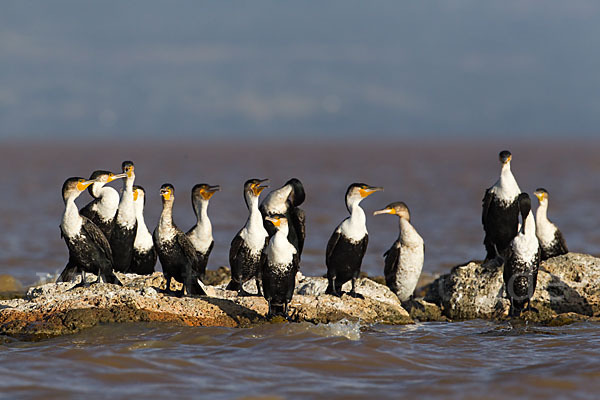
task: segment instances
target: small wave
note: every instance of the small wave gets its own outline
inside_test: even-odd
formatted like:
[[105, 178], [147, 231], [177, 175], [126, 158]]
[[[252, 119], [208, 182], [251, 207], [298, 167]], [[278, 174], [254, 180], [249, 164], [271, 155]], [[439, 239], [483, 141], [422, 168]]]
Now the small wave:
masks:
[[308, 331], [324, 337], [344, 337], [352, 341], [360, 340], [361, 336], [360, 327], [360, 322], [353, 322], [346, 319], [333, 323], [310, 325]]

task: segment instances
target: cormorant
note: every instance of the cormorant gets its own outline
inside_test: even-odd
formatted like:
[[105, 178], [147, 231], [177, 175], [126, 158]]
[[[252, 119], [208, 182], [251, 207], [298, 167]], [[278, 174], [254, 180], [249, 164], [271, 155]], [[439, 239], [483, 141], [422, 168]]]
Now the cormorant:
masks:
[[[119, 193], [113, 188], [105, 185], [115, 180], [125, 177], [125, 174], [116, 175], [109, 171], [97, 170], [91, 174], [89, 181], [93, 182], [88, 191], [94, 199], [84, 207], [80, 211], [81, 216], [85, 217], [98, 226], [106, 238], [109, 240], [118, 206], [119, 202]], [[78, 266], [72, 259], [69, 259], [65, 267], [58, 278], [56, 282], [68, 282], [75, 278], [77, 274], [82, 272], [82, 268]]]
[[534, 193], [540, 202], [536, 212], [536, 233], [541, 249], [541, 261], [560, 255], [567, 254], [568, 250], [565, 240], [561, 232], [554, 223], [553, 223], [547, 218], [548, 202], [548, 192], [543, 188], [538, 188]]
[[100, 228], [106, 238], [110, 240], [115, 216], [117, 212], [119, 203], [119, 193], [113, 188], [105, 185], [117, 179], [126, 177], [126, 174], [120, 174], [116, 175], [111, 172], [102, 170], [97, 170], [92, 173], [89, 180], [94, 182], [88, 189], [89, 193], [94, 199], [81, 210], [81, 215], [89, 219]]
[[287, 218], [282, 214], [269, 216], [264, 218], [275, 227], [276, 231], [270, 240], [264, 251], [265, 254], [262, 266], [262, 281], [264, 296], [269, 305], [269, 315], [282, 315], [288, 318], [288, 305], [292, 298], [295, 286], [295, 278], [299, 268], [299, 259], [297, 250], [288, 239], [289, 228]]
[[230, 282], [227, 287], [228, 290], [237, 290], [240, 295], [250, 295], [243, 288], [243, 284], [250, 279], [255, 278], [258, 292], [257, 295], [262, 295], [261, 288], [261, 259], [264, 248], [268, 241], [268, 234], [264, 227], [262, 216], [259, 210], [259, 195], [268, 185], [261, 185], [268, 179], [250, 179], [244, 183], [244, 199], [249, 210], [249, 216], [245, 225], [236, 235], [232, 241], [230, 249], [229, 256], [232, 277]]
[[[289, 230], [288, 239], [298, 251], [298, 257], [301, 258], [305, 237], [305, 211], [298, 207], [305, 201], [305, 193], [304, 188], [300, 180], [293, 178], [285, 183], [281, 188], [271, 191], [262, 202], [259, 208], [264, 217], [279, 214], [285, 215], [289, 225]], [[271, 223], [265, 222], [265, 228], [271, 237], [276, 231]]]
[[65, 208], [60, 226], [62, 236], [69, 250], [69, 260], [80, 268], [82, 275], [82, 286], [86, 286], [85, 272], [97, 274], [98, 278], [96, 282], [101, 282], [101, 278], [108, 283], [122, 285], [113, 272], [113, 266], [112, 253], [108, 242], [101, 230], [87, 218], [80, 215], [74, 200], [94, 181], [76, 177], [66, 179], [63, 185], [62, 192]]
[[328, 283], [326, 293], [341, 296], [342, 285], [352, 279], [352, 288], [349, 294], [354, 297], [359, 297], [355, 291], [356, 280], [359, 275], [363, 257], [366, 251], [368, 242], [368, 236], [365, 213], [359, 204], [365, 198], [375, 192], [384, 190], [380, 187], [374, 187], [361, 183], [353, 183], [348, 187], [345, 197], [346, 207], [351, 214], [338, 225], [328, 242], [326, 250], [326, 259]]
[[154, 272], [157, 256], [154, 246], [152, 237], [145, 223], [143, 213], [145, 202], [145, 190], [140, 186], [134, 184], [133, 191], [133, 196], [137, 225], [136, 234], [133, 246], [133, 252], [131, 264], [127, 272], [143, 275], [149, 275]]
[[386, 206], [384, 209], [374, 212], [374, 215], [383, 214], [390, 214], [399, 216], [400, 233], [398, 238], [389, 249], [384, 254], [385, 261], [384, 274], [387, 286], [398, 296], [401, 301], [407, 301], [412, 297], [420, 275], [424, 261], [424, 242], [421, 236], [417, 232], [410, 222], [410, 213], [408, 208], [404, 202], [395, 202]]
[[511, 303], [509, 315], [517, 318], [527, 303], [527, 310], [531, 309], [530, 299], [533, 297], [536, 287], [540, 258], [540, 250], [536, 234], [535, 221], [531, 209], [531, 201], [529, 197], [525, 192], [518, 196], [518, 206], [522, 220], [520, 231], [511, 242], [511, 251], [509, 257], [505, 260], [503, 275], [506, 291]]
[[505, 150], [499, 153], [499, 158], [502, 165], [500, 178], [492, 187], [486, 190], [483, 203], [482, 221], [485, 233], [484, 244], [487, 252], [484, 264], [488, 263], [496, 258], [497, 254], [506, 260], [511, 242], [516, 235], [518, 230], [519, 209], [517, 199], [521, 191], [510, 169], [510, 163], [512, 156], [510, 152]]
[[175, 199], [174, 192], [174, 188], [171, 184], [167, 183], [161, 186], [160, 192], [163, 207], [158, 225], [155, 230], [153, 236], [154, 245], [161, 263], [166, 282], [166, 291], [171, 294], [170, 283], [172, 278], [182, 283], [183, 286], [179, 294], [183, 296], [184, 290], [189, 295], [204, 295], [206, 294], [198, 282], [199, 277], [195, 272], [193, 267], [198, 262], [195, 250], [188, 237], [174, 224], [172, 215], [173, 205]]
[[198, 261], [195, 269], [201, 280], [204, 281], [208, 259], [213, 248], [214, 242], [212, 232], [212, 226], [207, 212], [210, 199], [216, 191], [221, 190], [219, 185], [214, 186], [206, 184], [197, 184], [192, 189], [191, 195], [192, 205], [197, 219], [197, 223], [186, 234], [195, 248]]
[[119, 272], [128, 272], [131, 265], [133, 253], [133, 249], [137, 228], [136, 214], [134, 204], [133, 188], [135, 179], [134, 165], [132, 161], [124, 161], [122, 164], [122, 170], [125, 177], [123, 190], [116, 215], [109, 241], [112, 250], [115, 270]]

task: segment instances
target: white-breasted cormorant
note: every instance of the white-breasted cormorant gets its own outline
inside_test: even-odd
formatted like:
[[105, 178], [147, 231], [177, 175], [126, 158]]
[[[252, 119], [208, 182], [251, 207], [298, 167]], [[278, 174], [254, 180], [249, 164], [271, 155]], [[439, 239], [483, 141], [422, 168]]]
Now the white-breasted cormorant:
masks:
[[397, 215], [399, 219], [400, 233], [398, 238], [389, 249], [384, 254], [385, 261], [384, 274], [387, 286], [398, 296], [401, 301], [406, 301], [410, 299], [413, 294], [420, 276], [424, 261], [424, 242], [422, 238], [415, 229], [410, 222], [410, 213], [408, 208], [404, 202], [395, 202], [386, 206], [384, 209], [374, 212], [374, 215], [383, 214]]
[[135, 176], [135, 168], [132, 161], [124, 161], [122, 164], [122, 171], [125, 176], [123, 188], [115, 219], [109, 241], [113, 253], [114, 267], [117, 272], [128, 272], [131, 265], [133, 253], [133, 249], [137, 228], [137, 222], [133, 196]]
[[374, 187], [361, 183], [353, 183], [348, 187], [345, 197], [345, 202], [350, 215], [339, 224], [328, 241], [326, 251], [326, 258], [328, 285], [326, 293], [341, 296], [342, 285], [352, 279], [352, 288], [349, 294], [354, 297], [358, 296], [355, 291], [356, 280], [359, 275], [363, 257], [366, 251], [368, 243], [368, 234], [366, 224], [366, 216], [359, 204], [365, 198], [375, 192], [384, 190], [380, 187]]
[[113, 264], [111, 248], [106, 238], [100, 229], [86, 217], [80, 215], [74, 200], [94, 181], [76, 177], [66, 179], [63, 185], [62, 192], [65, 208], [60, 226], [62, 236], [69, 250], [69, 260], [78, 266], [82, 275], [82, 281], [80, 285], [86, 285], [85, 272], [97, 274], [99, 283], [102, 279], [107, 283], [122, 285], [113, 272]]
[[288, 317], [288, 305], [292, 298], [295, 287], [295, 278], [299, 268], [299, 262], [298, 251], [288, 239], [288, 221], [284, 214], [268, 216], [265, 219], [275, 227], [276, 231], [269, 241], [264, 251], [265, 254], [262, 266], [262, 281], [264, 296], [269, 305], [269, 315], [280, 315]]
[[207, 212], [210, 199], [216, 191], [221, 190], [219, 185], [198, 184], [192, 188], [191, 197], [192, 205], [197, 219], [196, 223], [186, 234], [195, 248], [198, 262], [195, 268], [202, 281], [204, 280], [208, 259], [213, 248], [214, 242], [212, 232], [212, 226]]
[[541, 249], [541, 261], [543, 261], [556, 256], [568, 253], [566, 242], [561, 232], [556, 225], [549, 220], [547, 216], [548, 204], [548, 192], [543, 188], [538, 188], [534, 193], [539, 201], [539, 205], [536, 211], [536, 233]]
[[145, 223], [143, 213], [145, 202], [145, 191], [142, 186], [134, 185], [133, 190], [133, 195], [137, 226], [135, 238], [133, 246], [133, 252], [131, 264], [127, 272], [143, 275], [149, 275], [154, 272], [157, 259], [157, 255], [154, 246], [152, 237]]
[[240, 295], [250, 295], [243, 288], [243, 284], [250, 279], [255, 278], [258, 292], [257, 295], [262, 295], [261, 288], [261, 258], [263, 254], [263, 250], [268, 241], [268, 234], [264, 226], [263, 219], [259, 209], [259, 195], [268, 185], [261, 185], [268, 179], [250, 179], [244, 183], [244, 199], [249, 211], [249, 216], [245, 225], [236, 235], [232, 241], [229, 254], [229, 258], [232, 277], [230, 282], [227, 287], [228, 290], [237, 290]]
[[188, 237], [174, 224], [172, 214], [175, 197], [174, 192], [174, 187], [170, 184], [166, 183], [161, 186], [160, 192], [163, 207], [158, 224], [154, 232], [153, 237], [154, 245], [161, 263], [166, 282], [166, 291], [171, 294], [170, 284], [172, 278], [182, 283], [183, 286], [179, 294], [183, 296], [184, 290], [189, 295], [204, 295], [206, 294], [198, 282], [199, 277], [194, 270], [194, 266], [197, 262], [196, 252]]
[[500, 178], [493, 186], [486, 190], [483, 203], [482, 221], [485, 233], [484, 243], [486, 252], [485, 264], [495, 259], [497, 254], [506, 260], [511, 242], [516, 235], [518, 230], [519, 209], [517, 203], [517, 199], [521, 191], [511, 171], [510, 164], [512, 157], [511, 153], [507, 150], [500, 152], [499, 157], [502, 166]]
[[117, 212], [120, 199], [119, 194], [114, 188], [105, 185], [117, 179], [126, 177], [126, 174], [120, 174], [116, 175], [111, 172], [102, 170], [97, 170], [92, 173], [89, 179], [95, 182], [87, 189], [94, 199], [89, 203], [80, 211], [81, 215], [86, 217], [99, 227], [104, 234], [106, 238], [110, 240], [115, 217]]
[[[264, 217], [271, 215], [281, 214], [285, 215], [288, 221], [289, 229], [288, 239], [298, 251], [298, 257], [301, 258], [305, 237], [305, 211], [299, 207], [305, 201], [305, 191], [301, 181], [296, 178], [292, 178], [286, 182], [283, 186], [270, 192], [261, 203], [259, 209]], [[276, 232], [272, 224], [265, 222], [265, 226], [270, 237]]]
[[511, 303], [509, 315], [517, 318], [527, 303], [527, 309], [531, 309], [530, 300], [533, 296], [536, 288], [540, 257], [540, 250], [538, 240], [536, 236], [536, 230], [534, 217], [531, 211], [531, 201], [529, 197], [525, 192], [518, 196], [518, 206], [522, 220], [522, 222], [520, 230], [511, 243], [511, 250], [509, 255], [505, 262], [503, 274], [506, 292]]

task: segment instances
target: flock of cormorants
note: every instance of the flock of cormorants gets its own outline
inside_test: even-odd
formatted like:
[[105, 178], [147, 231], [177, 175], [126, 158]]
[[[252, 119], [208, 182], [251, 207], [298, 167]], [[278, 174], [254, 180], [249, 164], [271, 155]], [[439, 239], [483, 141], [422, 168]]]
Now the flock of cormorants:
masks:
[[[69, 260], [57, 281], [71, 281], [81, 273], [81, 286], [89, 285], [84, 277], [86, 272], [98, 275], [97, 281], [122, 285], [114, 272], [149, 274], [154, 272], [157, 256], [161, 263], [166, 282], [166, 291], [171, 294], [171, 279], [183, 284], [177, 295], [206, 295], [203, 286], [208, 259], [214, 244], [208, 212], [209, 200], [220, 187], [206, 184], [195, 185], [191, 193], [192, 205], [197, 218], [196, 224], [185, 234], [174, 222], [172, 213], [175, 196], [174, 186], [167, 183], [160, 188], [162, 210], [157, 227], [151, 236], [145, 223], [143, 213], [146, 194], [141, 186], [134, 185], [135, 169], [133, 162], [124, 161], [120, 175], [102, 170], [94, 171], [88, 180], [77, 177], [66, 179], [62, 191], [65, 208], [60, 227], [69, 251]], [[232, 240], [229, 257], [232, 278], [226, 289], [237, 291], [239, 295], [251, 295], [242, 287], [246, 281], [256, 280], [257, 294], [268, 301], [270, 315], [288, 315], [288, 305], [292, 298], [305, 238], [305, 212], [299, 207], [305, 200], [304, 186], [294, 177], [278, 189], [271, 191], [260, 204], [259, 196], [266, 187], [266, 179], [251, 179], [245, 182], [243, 192], [249, 215], [246, 223]], [[529, 195], [521, 192], [510, 168], [511, 153], [503, 150], [500, 155], [502, 168], [499, 180], [484, 193], [482, 218], [485, 234], [484, 244], [487, 252], [484, 266], [503, 267], [506, 292], [511, 302], [510, 316], [518, 316], [525, 307], [532, 309], [529, 301], [535, 290], [539, 261], [568, 252], [562, 233], [547, 218], [548, 192], [541, 188], [534, 192], [540, 204], [534, 221]], [[354, 290], [368, 242], [365, 213], [359, 204], [363, 199], [384, 188], [353, 182], [346, 191], [345, 202], [350, 215], [337, 226], [327, 244], [326, 257], [328, 286], [326, 293], [341, 297], [343, 284], [351, 280], [350, 296], [362, 297]], [[410, 222], [410, 211], [404, 202], [394, 202], [373, 214], [391, 214], [399, 217], [400, 235], [384, 255], [385, 261], [384, 273], [387, 286], [403, 301], [410, 300], [416, 287], [424, 261], [424, 242]], [[94, 200], [79, 211], [74, 200], [87, 188]], [[124, 179], [122, 195], [106, 184], [118, 179]]]

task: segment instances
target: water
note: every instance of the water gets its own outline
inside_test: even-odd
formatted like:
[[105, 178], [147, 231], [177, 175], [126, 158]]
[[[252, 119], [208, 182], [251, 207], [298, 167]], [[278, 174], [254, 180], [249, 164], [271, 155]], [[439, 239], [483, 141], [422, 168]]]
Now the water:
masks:
[[[195, 183], [221, 184], [222, 190], [211, 199], [210, 213], [216, 242], [208, 269], [227, 264], [229, 243], [248, 215], [242, 197], [242, 183], [250, 177], [270, 178], [273, 187], [278, 187], [291, 177], [301, 178], [306, 187], [307, 238], [301, 268], [306, 275], [323, 275], [325, 244], [334, 228], [347, 214], [342, 198], [349, 183], [360, 182], [386, 187], [361, 203], [367, 213], [370, 242], [362, 269], [372, 275], [382, 275], [382, 254], [397, 236], [397, 220], [389, 216], [371, 217], [372, 211], [400, 199], [411, 208], [413, 224], [426, 241], [425, 275], [437, 275], [462, 262], [483, 257], [483, 234], [480, 220], [482, 192], [496, 181], [499, 171], [497, 152], [508, 147], [513, 153], [513, 170], [522, 190], [530, 192], [543, 185], [550, 193], [549, 217], [560, 226], [572, 251], [600, 254], [600, 214], [595, 211], [600, 197], [598, 143], [549, 142], [541, 146], [535, 143], [488, 143], [426, 142], [282, 144], [238, 142], [202, 145], [197, 143], [124, 143], [80, 144], [4, 144], [0, 151], [4, 190], [0, 200], [0, 263], [3, 273], [13, 275], [27, 285], [62, 270], [68, 253], [57, 229], [63, 207], [59, 189], [67, 176], [87, 176], [95, 169], [119, 169], [122, 160], [131, 159], [136, 163], [136, 182], [147, 188], [147, 225], [153, 230], [160, 211], [159, 186], [168, 181], [176, 186], [175, 221], [186, 231], [194, 222], [188, 192]], [[146, 394], [218, 398], [363, 398], [367, 397], [392, 398], [415, 396], [422, 398], [502, 398], [506, 396], [592, 398], [598, 389], [599, 365], [597, 323], [581, 323], [559, 328], [528, 326], [514, 327], [490, 322], [472, 321], [459, 323], [431, 323], [397, 327], [385, 326], [282, 324], [243, 329], [181, 327], [163, 324], [147, 324], [102, 326], [74, 335], [33, 343], [7, 341], [0, 351], [0, 392], [9, 397], [79, 398], [85, 395], [122, 398]], [[82, 206], [90, 200], [86, 192], [77, 203]]]

